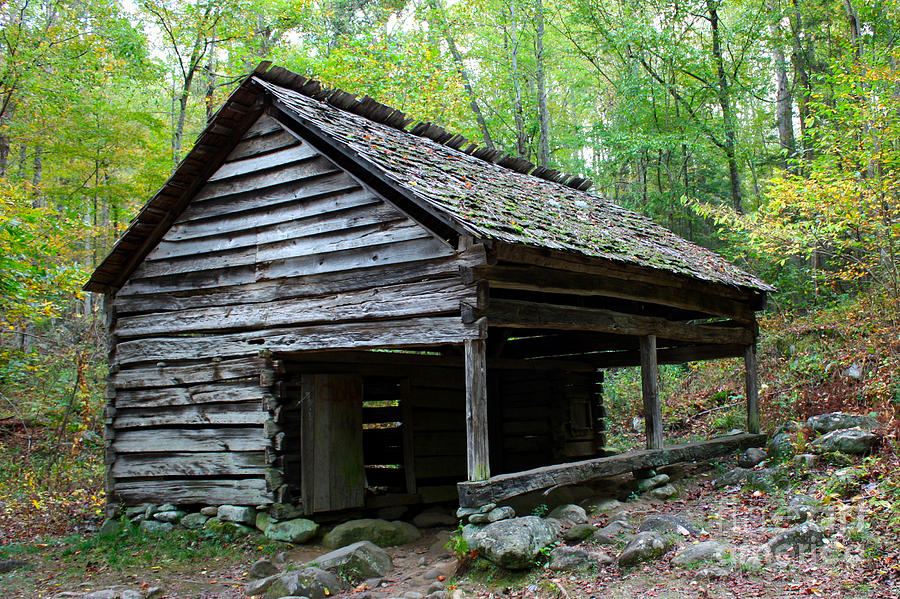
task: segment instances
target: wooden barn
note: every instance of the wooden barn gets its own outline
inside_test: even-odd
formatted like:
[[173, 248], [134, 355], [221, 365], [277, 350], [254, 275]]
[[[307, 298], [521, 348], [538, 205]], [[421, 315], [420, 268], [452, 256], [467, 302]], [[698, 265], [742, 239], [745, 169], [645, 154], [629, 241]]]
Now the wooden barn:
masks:
[[[697, 451], [722, 451], [760, 440], [755, 381], [756, 315], [770, 288], [756, 277], [640, 216], [586, 191], [591, 183], [474, 145], [430, 123], [411, 124], [403, 113], [263, 63], [229, 97], [172, 176], [141, 211], [84, 288], [104, 294], [110, 334], [106, 464], [109, 505], [170, 502], [177, 505], [294, 503], [307, 514], [458, 498], [466, 505], [693, 456]], [[662, 425], [656, 389], [656, 364], [744, 356], [747, 367], [748, 432], [706, 445], [663, 448]], [[648, 451], [604, 459], [603, 368], [642, 365]]]

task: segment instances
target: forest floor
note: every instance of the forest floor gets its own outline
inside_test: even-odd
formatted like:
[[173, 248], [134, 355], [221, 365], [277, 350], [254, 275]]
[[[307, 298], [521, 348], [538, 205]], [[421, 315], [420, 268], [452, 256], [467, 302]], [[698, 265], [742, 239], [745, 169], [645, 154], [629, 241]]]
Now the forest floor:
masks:
[[[697, 537], [685, 538], [680, 546], [711, 538], [731, 545], [731, 556], [724, 563], [678, 568], [671, 563], [677, 547], [657, 559], [625, 570], [612, 563], [584, 572], [554, 572], [539, 564], [527, 572], [504, 571], [477, 559], [462, 576], [456, 577], [457, 558], [444, 547], [451, 530], [428, 529], [416, 543], [388, 549], [396, 568], [375, 588], [360, 586], [337, 597], [379, 599], [426, 591], [440, 577], [451, 598], [529, 597], [569, 599], [595, 597], [715, 598], [738, 597], [897, 597], [900, 593], [900, 573], [897, 550], [898, 536], [878, 507], [887, 500], [879, 481], [880, 468], [897, 466], [873, 457], [850, 466], [851, 471], [827, 465], [808, 471], [782, 471], [779, 490], [714, 486], [714, 480], [726, 465], [699, 467], [678, 483], [679, 497], [666, 501], [632, 497], [612, 513], [591, 515], [591, 522], [599, 527], [614, 519], [625, 519], [634, 529], [647, 515], [674, 514], [689, 519], [705, 531]], [[54, 540], [43, 539], [0, 547], [0, 559], [21, 559], [27, 565], [0, 576], [0, 596], [14, 598], [80, 597], [92, 590], [115, 588], [144, 591], [158, 585], [168, 598], [243, 599], [249, 566], [256, 560], [286, 549], [259, 537], [226, 542], [187, 530], [158, 536], [132, 532], [111, 540], [87, 534]], [[826, 543], [813, 552], [779, 557], [758, 571], [747, 567], [747, 561], [767, 540], [788, 526], [782, 517], [791, 498], [801, 492], [821, 500], [824, 510], [815, 520], [827, 534]], [[303, 564], [328, 550], [314, 543], [288, 551], [288, 562]], [[616, 546], [596, 546], [615, 558], [625, 538]]]

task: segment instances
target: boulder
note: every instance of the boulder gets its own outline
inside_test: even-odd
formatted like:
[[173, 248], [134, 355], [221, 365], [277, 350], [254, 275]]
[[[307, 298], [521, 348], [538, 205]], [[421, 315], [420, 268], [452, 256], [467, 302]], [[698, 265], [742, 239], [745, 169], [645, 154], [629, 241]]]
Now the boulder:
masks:
[[666, 474], [660, 474], [638, 481], [637, 486], [638, 492], [643, 493], [670, 483], [670, 477]]
[[818, 501], [807, 495], [797, 495], [791, 499], [785, 513], [785, 521], [789, 523], [802, 523], [819, 515], [822, 509]]
[[767, 456], [767, 452], [760, 448], [754, 447], [750, 447], [743, 452], [738, 458], [737, 462], [740, 467], [747, 468], [752, 468], [765, 460]]
[[515, 510], [511, 507], [505, 506], [495, 508], [486, 514], [488, 523], [516, 517]]
[[662, 500], [667, 500], [678, 494], [677, 488], [670, 484], [667, 484], [660, 487], [652, 489], [649, 493], [652, 497]]
[[672, 564], [678, 566], [688, 566], [705, 561], [714, 561], [719, 562], [724, 560], [728, 555], [730, 551], [728, 546], [717, 541], [710, 540], [688, 545], [679, 551], [672, 559]]
[[618, 563], [620, 567], [625, 567], [630, 566], [656, 558], [664, 554], [670, 548], [670, 542], [663, 535], [658, 532], [652, 531], [638, 532], [628, 542], [618, 558]]
[[252, 578], [259, 579], [270, 577], [278, 573], [278, 568], [273, 564], [271, 560], [264, 558], [262, 558], [253, 563], [249, 569], [249, 574]]
[[624, 520], [616, 520], [604, 527], [596, 530], [593, 539], [597, 544], [611, 545], [616, 543], [616, 536], [628, 530], [630, 525]]
[[102, 536], [116, 536], [121, 532], [124, 526], [121, 520], [117, 519], [107, 518], [102, 524], [97, 533]]
[[585, 509], [580, 506], [573, 504], [563, 504], [553, 509], [547, 516], [548, 519], [555, 519], [560, 521], [565, 525], [569, 526], [577, 524], [587, 523], [589, 520]]
[[158, 512], [153, 515], [154, 519], [162, 522], [177, 523], [186, 515], [186, 512], [181, 510], [167, 510]]
[[105, 590], [101, 590], [88, 593], [83, 596], [82, 599], [119, 599], [120, 594], [117, 590], [111, 589], [107, 589]]
[[558, 531], [553, 523], [535, 516], [525, 516], [491, 523], [470, 536], [469, 549], [477, 549], [482, 557], [501, 567], [514, 570], [532, 567], [541, 550], [555, 539]]
[[561, 546], [554, 549], [550, 552], [550, 561], [547, 569], [558, 571], [581, 571], [602, 565], [607, 565], [615, 560], [605, 553], [595, 550], [579, 547]]
[[567, 542], [573, 543], [577, 543], [592, 537], [596, 531], [595, 527], [590, 524], [584, 523], [586, 524], [576, 524], [564, 532], [563, 537]]
[[275, 503], [271, 505], [270, 504], [268, 512], [271, 517], [276, 520], [288, 520], [300, 517], [304, 515], [304, 511], [291, 504], [279, 503]]
[[615, 511], [621, 507], [621, 502], [613, 498], [596, 497], [598, 498], [590, 498], [582, 502], [582, 505], [588, 513], [600, 515], [601, 514], [609, 514]]
[[273, 585], [278, 578], [277, 574], [268, 577], [251, 581], [247, 585], [244, 590], [244, 594], [251, 597], [262, 595]]
[[811, 448], [818, 453], [825, 453], [836, 452], [854, 455], [868, 454], [879, 438], [871, 432], [857, 428], [832, 431], [812, 441]]
[[767, 447], [767, 457], [776, 459], [783, 458], [788, 458], [792, 456], [796, 453], [795, 443], [796, 437], [796, 432], [785, 431], [776, 433], [768, 442]]
[[162, 522], [155, 520], [149, 519], [141, 521], [139, 526], [141, 530], [150, 533], [164, 533], [172, 531], [174, 528], [174, 524], [167, 522]]
[[195, 530], [203, 528], [209, 518], [201, 513], [190, 513], [182, 517], [180, 524], [186, 528]]
[[254, 529], [246, 525], [233, 522], [226, 522], [216, 518], [211, 518], [204, 523], [203, 528], [217, 534], [221, 534], [235, 536], [245, 536], [254, 532]]
[[880, 423], [875, 419], [866, 415], [862, 415], [850, 414], [842, 412], [833, 412], [831, 413], [821, 414], [812, 416], [806, 420], [807, 426], [817, 433], [827, 433], [833, 431], [846, 429], [857, 428], [868, 431], [873, 431], [879, 427]]
[[25, 567], [27, 564], [27, 562], [22, 560], [12, 558], [14, 559], [8, 559], [0, 560], [0, 574], [8, 572]]
[[318, 531], [319, 525], [313, 521], [302, 518], [278, 522], [270, 522], [265, 528], [264, 533], [266, 537], [272, 540], [290, 543], [304, 543], [314, 538]]
[[639, 527], [639, 531], [654, 531], [663, 534], [675, 533], [685, 536], [691, 535], [696, 536], [700, 534], [701, 530], [694, 524], [681, 516], [664, 514], [660, 515], [650, 516], [643, 520]]
[[327, 548], [334, 549], [365, 540], [382, 547], [407, 544], [421, 537], [421, 533], [411, 524], [400, 521], [389, 521], [377, 519], [360, 519], [346, 522], [337, 526], [324, 536], [323, 543]]
[[218, 507], [216, 518], [224, 522], [231, 522], [255, 526], [256, 514], [256, 510], [251, 507], [243, 506], [223, 505]]
[[765, 546], [773, 555], [789, 551], [793, 551], [795, 555], [808, 551], [823, 544], [824, 535], [820, 527], [814, 523], [810, 522], [806, 522], [777, 535], [768, 541]]
[[776, 488], [774, 476], [776, 470], [773, 468], [766, 468], [758, 470], [736, 467], [724, 473], [716, 479], [715, 483], [717, 487], [734, 486], [749, 486], [764, 490], [771, 490]]
[[796, 467], [809, 469], [814, 467], [818, 464], [819, 456], [812, 454], [805, 453], [794, 456], [794, 464]]
[[218, 512], [218, 506], [206, 506], [200, 509], [200, 513], [208, 517], [216, 517]]
[[389, 554], [369, 541], [360, 541], [323, 555], [308, 563], [306, 567], [316, 567], [329, 571], [354, 584], [369, 578], [384, 576], [393, 569], [393, 563]]
[[314, 567], [308, 567], [302, 570], [289, 572], [275, 577], [265, 592], [266, 599], [281, 599], [288, 596], [302, 596], [311, 599], [324, 599], [342, 591], [346, 587], [333, 573]]

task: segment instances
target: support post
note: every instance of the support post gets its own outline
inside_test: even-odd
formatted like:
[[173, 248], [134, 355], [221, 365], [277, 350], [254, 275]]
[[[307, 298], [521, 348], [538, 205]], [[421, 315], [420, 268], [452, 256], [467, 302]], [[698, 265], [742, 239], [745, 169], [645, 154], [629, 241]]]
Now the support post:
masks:
[[464, 341], [465, 357], [466, 407], [467, 461], [468, 481], [478, 481], [490, 478], [487, 406], [486, 353], [486, 341], [482, 339], [468, 339]]
[[646, 439], [647, 449], [661, 449], [663, 445], [662, 421], [658, 390], [657, 344], [655, 335], [640, 336], [640, 347], [642, 386]]
[[760, 422], [758, 392], [757, 368], [756, 349], [756, 345], [748, 345], [745, 349], [744, 357], [745, 361], [745, 390], [747, 401], [747, 429], [749, 433], [755, 434], [760, 432]]

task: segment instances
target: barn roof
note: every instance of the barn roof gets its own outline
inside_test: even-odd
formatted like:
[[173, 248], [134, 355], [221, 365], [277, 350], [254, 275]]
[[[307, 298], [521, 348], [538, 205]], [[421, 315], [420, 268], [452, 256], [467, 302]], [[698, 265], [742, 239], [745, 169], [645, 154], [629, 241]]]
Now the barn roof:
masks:
[[327, 90], [316, 82], [264, 62], [225, 103], [167, 184], [150, 200], [88, 282], [86, 290], [102, 291], [122, 283], [188, 203], [198, 183], [189, 179], [206, 179], [224, 156], [215, 165], [203, 165], [204, 157], [210, 155], [209, 135], [228, 135], [228, 128], [239, 132], [241, 116], [253, 112], [248, 93], [264, 91], [282, 111], [362, 165], [379, 180], [455, 230], [482, 239], [552, 249], [684, 275], [710, 282], [767, 291], [772, 287], [730, 263], [716, 253], [685, 240], [647, 218], [586, 190], [591, 183], [474, 145], [427, 122], [415, 125], [401, 112], [371, 100], [336, 90]]

